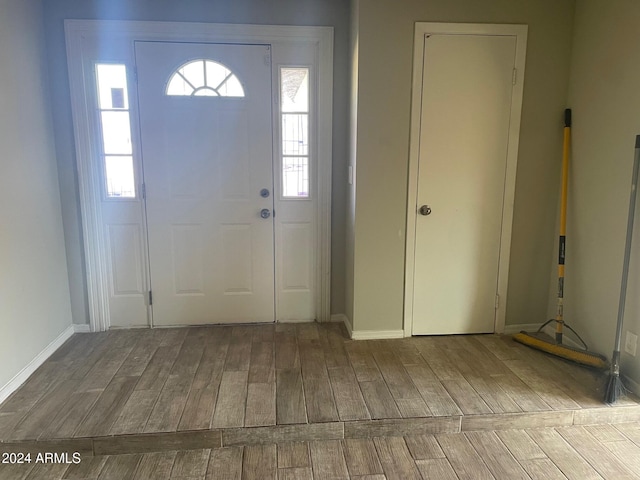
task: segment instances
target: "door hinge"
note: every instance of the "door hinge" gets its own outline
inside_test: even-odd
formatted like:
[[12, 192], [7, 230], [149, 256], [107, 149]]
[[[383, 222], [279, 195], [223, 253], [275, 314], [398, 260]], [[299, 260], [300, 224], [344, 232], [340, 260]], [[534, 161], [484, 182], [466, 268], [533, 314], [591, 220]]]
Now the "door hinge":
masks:
[[495, 309], [497, 310], [499, 307], [499, 301], [500, 299], [499, 294], [496, 294], [495, 297]]
[[514, 85], [515, 86], [517, 82], [517, 69], [515, 68], [513, 69], [512, 78], [512, 85]]
[[133, 69], [133, 73], [134, 81], [137, 85], [138, 82], [138, 72], [137, 67], [134, 67]]
[[141, 185], [141, 193], [142, 199], [146, 199], [146, 186], [144, 182]]
[[152, 291], [150, 290], [149, 289], [148, 296], [149, 305], [152, 305], [153, 303]]

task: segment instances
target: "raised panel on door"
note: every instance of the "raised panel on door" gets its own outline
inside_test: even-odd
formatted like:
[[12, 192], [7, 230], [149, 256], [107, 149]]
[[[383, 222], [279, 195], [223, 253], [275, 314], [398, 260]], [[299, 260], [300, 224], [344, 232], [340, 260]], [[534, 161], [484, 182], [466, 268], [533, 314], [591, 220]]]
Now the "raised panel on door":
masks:
[[204, 281], [205, 273], [205, 242], [203, 225], [198, 224], [171, 225], [171, 244], [170, 257], [173, 261], [172, 270], [173, 271], [174, 295], [205, 295], [205, 289]]
[[220, 258], [223, 259], [222, 277], [223, 281], [222, 289], [225, 295], [252, 295], [254, 291], [253, 267], [254, 262], [253, 253], [252, 224], [228, 224], [221, 226], [222, 241]]
[[480, 35], [435, 35], [426, 35], [424, 49], [417, 207], [428, 205], [432, 212], [426, 216], [416, 212], [416, 223], [413, 320], [413, 334], [485, 333], [494, 331], [504, 193], [516, 43], [516, 36]]
[[282, 269], [282, 287], [285, 292], [298, 291], [307, 292], [311, 292], [312, 278], [311, 273], [313, 269], [314, 261], [312, 254], [313, 241], [312, 226], [310, 222], [284, 223], [281, 224], [281, 237], [282, 247], [284, 254]]
[[[109, 303], [111, 322], [111, 326], [118, 327], [140, 326], [146, 324], [146, 295], [144, 273], [144, 252], [142, 226], [138, 223], [109, 223], [105, 225], [106, 233], [110, 286], [110, 296]], [[109, 209], [112, 217], [114, 212], [119, 213], [119, 205], [106, 205], [105, 210]], [[127, 205], [123, 208], [134, 209]]]
[[109, 252], [111, 261], [112, 281], [112, 293], [114, 296], [125, 295], [138, 295], [143, 293], [142, 266], [142, 238], [140, 226], [137, 224], [107, 224]]
[[[271, 79], [268, 46], [254, 45], [185, 44], [136, 42], [136, 49], [148, 230], [154, 325], [165, 325], [274, 321], [274, 244], [273, 217], [260, 217], [261, 209], [273, 210], [273, 199], [260, 197], [261, 188], [272, 189]], [[221, 87], [215, 96], [167, 95], [174, 73], [194, 59], [216, 62], [229, 70], [242, 86], [242, 95], [227, 96]], [[197, 82], [225, 82], [224, 76], [218, 78], [205, 62], [203, 78], [184, 83], [187, 90], [198, 87]]]

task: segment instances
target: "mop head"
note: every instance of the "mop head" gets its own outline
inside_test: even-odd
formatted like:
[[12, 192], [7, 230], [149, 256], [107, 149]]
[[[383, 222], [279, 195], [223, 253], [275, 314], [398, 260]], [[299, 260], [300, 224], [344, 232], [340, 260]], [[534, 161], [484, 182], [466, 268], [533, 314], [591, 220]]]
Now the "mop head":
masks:
[[620, 378], [619, 374], [610, 373], [608, 378], [607, 383], [604, 400], [608, 404], [612, 404], [616, 402], [618, 398], [622, 396], [626, 393], [626, 389], [623, 384]]
[[601, 369], [605, 369], [609, 367], [606, 357], [595, 353], [561, 344], [557, 344], [554, 339], [542, 332], [530, 333], [523, 331], [513, 336], [514, 340], [527, 346], [582, 365]]

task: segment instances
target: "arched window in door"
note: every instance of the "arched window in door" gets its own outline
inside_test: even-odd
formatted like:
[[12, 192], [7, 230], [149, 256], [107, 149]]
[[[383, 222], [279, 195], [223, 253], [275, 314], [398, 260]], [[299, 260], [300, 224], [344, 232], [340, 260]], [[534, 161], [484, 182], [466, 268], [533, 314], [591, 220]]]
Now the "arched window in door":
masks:
[[225, 66], [215, 61], [203, 59], [198, 59], [189, 62], [178, 68], [172, 75], [167, 85], [166, 95], [171, 96], [209, 96], [232, 97], [245, 97], [243, 86], [235, 74]]

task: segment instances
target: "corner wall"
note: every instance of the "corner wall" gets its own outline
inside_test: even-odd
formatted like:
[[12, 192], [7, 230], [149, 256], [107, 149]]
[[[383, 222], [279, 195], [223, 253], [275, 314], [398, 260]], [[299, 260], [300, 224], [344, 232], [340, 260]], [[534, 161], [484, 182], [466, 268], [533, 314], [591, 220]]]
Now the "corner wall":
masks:
[[403, 327], [405, 246], [413, 39], [415, 22], [486, 23], [512, 23], [529, 25], [528, 45], [520, 142], [518, 161], [507, 309], [507, 324], [541, 323], [546, 320], [553, 249], [561, 158], [563, 112], [566, 102], [575, 0], [483, 0], [370, 0], [359, 4], [359, 42], [357, 110], [357, 185], [355, 201], [353, 329], [359, 331], [384, 331], [399, 332]]
[[348, 166], [352, 173], [351, 182], [348, 186], [347, 202], [345, 206], [346, 216], [345, 257], [346, 261], [345, 270], [345, 314], [352, 330], [354, 297], [355, 238], [356, 177], [357, 161], [358, 87], [358, 72], [359, 28], [358, 21], [360, 0], [350, 0], [350, 32], [349, 55], [350, 72], [349, 111], [349, 159]]
[[0, 395], [4, 386], [50, 344], [71, 326], [69, 290], [60, 205], [60, 197], [53, 139], [42, 20], [41, 0], [0, 0], [0, 134], [2, 153], [0, 168]]
[[[610, 356], [613, 351], [626, 230], [635, 139], [635, 135], [640, 134], [640, 33], [637, 20], [640, 16], [640, 3], [630, 0], [582, 0], [577, 3], [574, 42], [569, 95], [569, 103], [573, 110], [573, 140], [572, 169], [570, 175], [567, 236], [567, 258], [565, 318], [584, 338], [592, 350]], [[635, 388], [640, 388], [640, 349], [635, 358], [623, 352], [626, 331], [640, 335], [640, 207], [637, 207], [622, 346], [622, 372], [636, 382]]]

